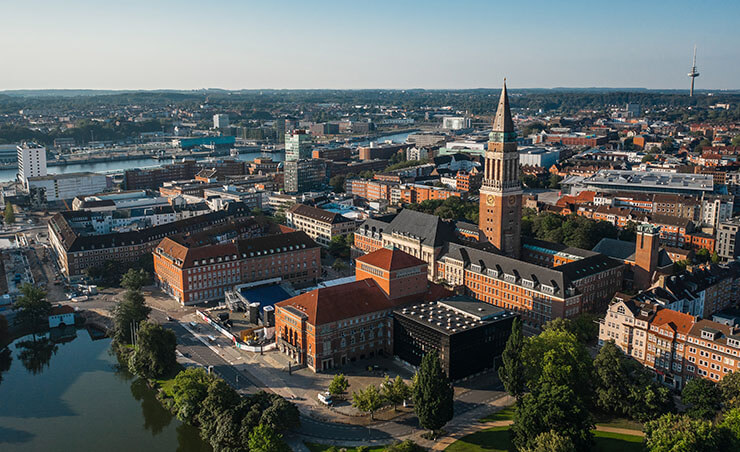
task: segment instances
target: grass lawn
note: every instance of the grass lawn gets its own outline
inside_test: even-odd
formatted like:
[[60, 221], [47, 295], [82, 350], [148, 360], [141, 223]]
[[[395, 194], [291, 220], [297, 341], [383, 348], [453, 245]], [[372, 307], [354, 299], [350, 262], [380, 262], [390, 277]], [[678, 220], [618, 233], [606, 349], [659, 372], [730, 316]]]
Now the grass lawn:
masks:
[[596, 450], [602, 452], [640, 452], [644, 450], [643, 443], [643, 437], [630, 435], [624, 435], [615, 433], [607, 432], [594, 431]]
[[[509, 427], [492, 427], [464, 437], [450, 445], [444, 450], [447, 452], [477, 452], [481, 451], [502, 452], [509, 452], [514, 450], [510, 440]], [[594, 451], [599, 452], [642, 452], [644, 449], [642, 444], [643, 438], [638, 436], [623, 435], [605, 432], [594, 431], [595, 441]]]
[[178, 364], [177, 368], [172, 372], [169, 378], [157, 379], [155, 382], [158, 388], [159, 388], [164, 392], [167, 397], [172, 398], [173, 396], [173, 389], [175, 378], [179, 373], [181, 371], [185, 369], [182, 366]]
[[595, 424], [609, 427], [626, 429], [642, 431], [643, 427], [641, 423], [631, 420], [623, 418], [601, 418], [597, 417]]
[[478, 420], [478, 422], [484, 423], [494, 421], [513, 420], [514, 415], [515, 407], [512, 405], [496, 412], [490, 414]]
[[[315, 443], [307, 442], [303, 442], [308, 448], [312, 452], [323, 452], [328, 450], [333, 446]], [[368, 452], [381, 452], [385, 450], [385, 446], [375, 446], [373, 447], [369, 447], [365, 449]], [[344, 449], [348, 452], [355, 452], [359, 449], [355, 448], [351, 448], [340, 446], [334, 446], [337, 450]]]

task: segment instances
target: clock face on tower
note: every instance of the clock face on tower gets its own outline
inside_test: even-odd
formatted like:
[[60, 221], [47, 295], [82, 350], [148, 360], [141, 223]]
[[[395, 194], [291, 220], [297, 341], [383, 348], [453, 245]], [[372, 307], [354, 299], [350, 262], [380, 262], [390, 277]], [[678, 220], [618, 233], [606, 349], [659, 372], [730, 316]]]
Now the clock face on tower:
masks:
[[514, 196], [510, 196], [508, 200], [509, 204], [509, 205], [514, 206], [516, 202], [516, 200]]
[[495, 204], [495, 196], [489, 194], [486, 199], [487, 205], [492, 206]]

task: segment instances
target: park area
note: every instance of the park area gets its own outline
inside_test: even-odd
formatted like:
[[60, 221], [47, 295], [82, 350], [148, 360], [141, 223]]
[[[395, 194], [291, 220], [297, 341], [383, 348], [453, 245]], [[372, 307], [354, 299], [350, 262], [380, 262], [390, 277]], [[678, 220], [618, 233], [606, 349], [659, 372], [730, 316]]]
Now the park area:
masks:
[[[465, 436], [453, 443], [444, 450], [448, 452], [478, 452], [482, 451], [495, 452], [515, 452], [510, 436], [510, 425], [513, 421], [514, 407], [507, 407], [479, 420], [480, 424], [491, 425], [477, 432]], [[639, 424], [625, 420], [616, 419], [597, 423], [596, 428], [593, 432], [594, 436], [594, 452], [636, 452], [643, 451], [643, 439]], [[631, 430], [635, 434], [628, 434]]]

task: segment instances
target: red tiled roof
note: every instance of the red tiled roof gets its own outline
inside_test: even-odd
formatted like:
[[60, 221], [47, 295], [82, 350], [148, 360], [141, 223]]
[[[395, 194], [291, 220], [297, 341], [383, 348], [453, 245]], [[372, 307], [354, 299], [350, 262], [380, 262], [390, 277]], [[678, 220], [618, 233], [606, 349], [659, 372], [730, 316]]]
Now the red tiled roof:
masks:
[[657, 326], [666, 326], [677, 333], [688, 334], [695, 322], [695, 318], [691, 315], [668, 309], [662, 309], [658, 311], [651, 324]]
[[280, 308], [292, 307], [303, 313], [308, 317], [307, 322], [313, 325], [320, 325], [335, 322], [342, 319], [351, 318], [395, 307], [395, 303], [391, 302], [373, 279], [367, 279], [344, 284], [317, 289], [275, 304]]
[[426, 264], [426, 262], [398, 249], [381, 248], [375, 251], [356, 259], [356, 262], [360, 262], [389, 271], [393, 271], [406, 268], [415, 267]]

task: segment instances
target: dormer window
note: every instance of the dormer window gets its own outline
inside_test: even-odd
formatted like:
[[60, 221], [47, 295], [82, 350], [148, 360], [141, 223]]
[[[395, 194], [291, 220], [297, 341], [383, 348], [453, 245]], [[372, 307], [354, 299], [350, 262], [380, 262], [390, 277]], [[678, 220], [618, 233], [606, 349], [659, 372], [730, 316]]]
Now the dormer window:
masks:
[[701, 337], [702, 339], [711, 340], [716, 340], [719, 334], [719, 331], [712, 329], [702, 329], [701, 333]]

